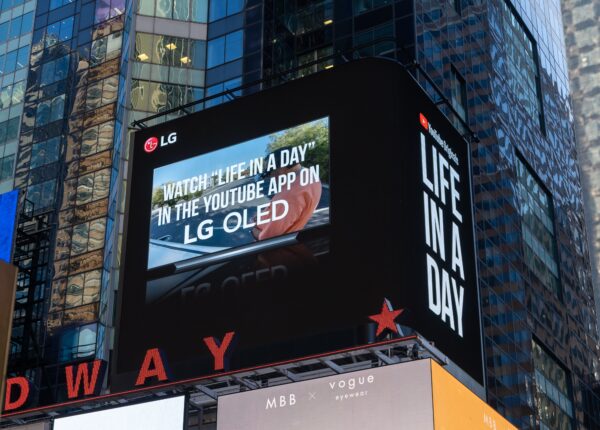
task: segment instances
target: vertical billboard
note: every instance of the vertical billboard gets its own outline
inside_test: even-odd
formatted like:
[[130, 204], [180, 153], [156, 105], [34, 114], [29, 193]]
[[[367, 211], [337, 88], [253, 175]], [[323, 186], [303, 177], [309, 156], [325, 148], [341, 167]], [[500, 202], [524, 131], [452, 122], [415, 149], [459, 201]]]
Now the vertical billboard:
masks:
[[53, 430], [174, 430], [185, 430], [186, 396], [180, 396], [172, 398], [119, 407], [60, 418], [54, 420]]
[[354, 62], [135, 133], [132, 155], [116, 343], [111, 387], [114, 392], [203, 377], [221, 372], [242, 370], [368, 344], [418, 332], [433, 343], [480, 385], [483, 381], [478, 292], [474, 250], [469, 146], [401, 65], [383, 60], [368, 59]]
[[268, 430], [291, 429], [314, 430], [355, 430], [372, 429], [385, 430], [408, 429], [431, 430], [515, 430], [516, 428], [435, 362], [427, 359], [343, 374], [219, 397], [217, 424], [217, 430]]
[[12, 262], [12, 255], [16, 225], [18, 205], [18, 190], [14, 190], [0, 195], [0, 260], [10, 263]]

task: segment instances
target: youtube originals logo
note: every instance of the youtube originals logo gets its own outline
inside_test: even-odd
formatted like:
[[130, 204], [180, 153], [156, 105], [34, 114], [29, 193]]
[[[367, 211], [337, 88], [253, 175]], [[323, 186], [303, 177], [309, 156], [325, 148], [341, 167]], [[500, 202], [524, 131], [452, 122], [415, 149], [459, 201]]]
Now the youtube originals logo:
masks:
[[420, 112], [419, 117], [420, 123], [425, 130], [428, 130], [429, 128], [429, 123], [426, 117], [421, 113]]
[[[144, 144], [144, 148], [145, 152], [150, 153], [156, 150], [159, 145], [159, 139], [156, 137], [151, 137], [146, 140]], [[160, 137], [160, 146], [163, 147], [177, 142], [177, 132], [173, 132], [165, 137], [164, 135]]]

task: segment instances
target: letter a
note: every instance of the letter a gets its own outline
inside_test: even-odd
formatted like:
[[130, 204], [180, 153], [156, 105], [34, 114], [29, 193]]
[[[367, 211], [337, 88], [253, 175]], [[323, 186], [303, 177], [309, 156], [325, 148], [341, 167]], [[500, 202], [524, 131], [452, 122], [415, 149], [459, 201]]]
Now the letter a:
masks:
[[169, 379], [163, 363], [163, 355], [158, 348], [154, 348], [147, 351], [135, 385], [137, 386], [144, 385], [147, 378], [153, 377], [157, 377], [160, 382], [165, 381]]

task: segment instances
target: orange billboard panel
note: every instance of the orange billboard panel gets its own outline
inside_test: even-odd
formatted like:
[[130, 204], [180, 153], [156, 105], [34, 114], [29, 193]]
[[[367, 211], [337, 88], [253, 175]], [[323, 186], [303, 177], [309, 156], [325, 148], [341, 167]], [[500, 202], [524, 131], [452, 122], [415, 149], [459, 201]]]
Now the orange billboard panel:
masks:
[[432, 384], [434, 416], [434, 430], [518, 430], [512, 424], [477, 396], [438, 364], [432, 360]]

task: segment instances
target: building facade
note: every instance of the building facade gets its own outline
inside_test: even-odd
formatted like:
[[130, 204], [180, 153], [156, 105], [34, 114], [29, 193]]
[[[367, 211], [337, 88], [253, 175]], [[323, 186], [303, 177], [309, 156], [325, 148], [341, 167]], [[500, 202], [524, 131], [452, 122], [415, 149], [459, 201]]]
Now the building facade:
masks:
[[581, 1], [563, 0], [563, 20], [565, 31], [567, 53], [577, 144], [586, 212], [586, 218], [590, 249], [590, 256], [592, 267], [592, 274], [596, 295], [597, 310], [600, 303], [600, 178], [598, 174], [600, 167], [600, 130], [598, 125], [600, 118], [600, 109], [597, 102], [597, 96], [600, 85], [600, 31], [597, 22], [600, 17], [600, 9], [597, 3], [589, 0]]
[[[118, 279], [131, 121], [162, 113], [146, 122], [152, 124], [216, 104], [361, 57], [382, 55], [404, 63], [472, 144], [478, 264], [482, 304], [488, 402], [520, 428], [565, 429], [599, 428], [600, 420], [593, 386], [598, 379], [598, 341], [581, 190], [570, 103], [560, 4], [558, 0], [144, 0], [135, 3], [122, 0], [39, 0], [10, 8], [9, 27], [20, 19], [19, 36], [6, 42], [6, 82], [12, 92], [5, 109], [7, 135], [0, 166], [9, 165], [4, 181], [22, 190], [23, 209], [15, 260], [21, 266], [9, 372], [34, 380], [40, 402], [61, 402], [58, 366], [93, 357], [110, 359], [113, 318]], [[21, 47], [27, 47], [28, 64], [17, 61]], [[203, 102], [178, 111], [173, 108], [205, 98]]]

